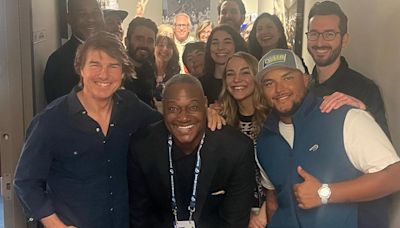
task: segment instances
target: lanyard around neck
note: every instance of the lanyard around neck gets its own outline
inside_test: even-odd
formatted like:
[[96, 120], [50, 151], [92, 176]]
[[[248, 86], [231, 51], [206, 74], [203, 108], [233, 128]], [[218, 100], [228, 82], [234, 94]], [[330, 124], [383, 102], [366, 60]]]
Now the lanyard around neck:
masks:
[[[197, 151], [197, 159], [194, 172], [194, 177], [192, 194], [190, 199], [190, 203], [188, 209], [190, 214], [189, 219], [189, 221], [192, 220], [192, 217], [195, 211], [196, 202], [196, 198], [197, 188], [198, 178], [201, 168], [201, 162], [200, 151], [204, 142], [205, 134], [203, 134], [200, 144]], [[168, 139], [169, 165], [170, 176], [171, 186], [171, 197], [172, 209], [175, 220], [176, 221], [178, 221], [177, 217], [177, 213], [178, 211], [175, 192], [174, 173], [173, 165], [172, 160], [172, 137], [173, 136], [169, 135]]]

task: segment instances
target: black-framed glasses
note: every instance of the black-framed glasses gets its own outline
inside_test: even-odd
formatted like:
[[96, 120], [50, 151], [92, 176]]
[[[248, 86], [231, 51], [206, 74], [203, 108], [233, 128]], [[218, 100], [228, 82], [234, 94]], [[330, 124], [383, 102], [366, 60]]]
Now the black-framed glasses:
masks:
[[335, 39], [338, 33], [339, 34], [341, 33], [339, 32], [331, 31], [327, 31], [320, 33], [321, 32], [312, 31], [310, 32], [305, 33], [307, 37], [307, 39], [311, 41], [315, 41], [318, 40], [319, 36], [322, 35], [323, 39], [326, 41], [331, 41]]

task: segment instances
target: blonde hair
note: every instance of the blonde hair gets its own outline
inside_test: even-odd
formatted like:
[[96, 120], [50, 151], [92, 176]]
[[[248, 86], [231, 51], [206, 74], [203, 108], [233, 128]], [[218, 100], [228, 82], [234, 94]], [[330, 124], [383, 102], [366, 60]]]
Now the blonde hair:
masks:
[[204, 21], [200, 23], [196, 29], [195, 34], [197, 40], [200, 40], [200, 34], [203, 30], [209, 26], [211, 26], [211, 29], [215, 28], [214, 27], [213, 23], [211, 22], [213, 21], [208, 20], [204, 20]]
[[[244, 60], [249, 66], [253, 80], [254, 84], [254, 91], [252, 95], [253, 104], [255, 110], [252, 119], [254, 132], [252, 133], [257, 136], [261, 129], [262, 125], [266, 119], [269, 112], [264, 95], [263, 96], [261, 85], [257, 82], [256, 77], [258, 66], [258, 62], [256, 58], [250, 54], [246, 52], [239, 51], [229, 58], [226, 65], [234, 58], [240, 58]], [[239, 116], [238, 118], [239, 110], [238, 103], [229, 92], [227, 89], [226, 80], [226, 67], [223, 76], [223, 84], [219, 99], [222, 105], [222, 115], [226, 118], [227, 124], [235, 127], [239, 127]]]

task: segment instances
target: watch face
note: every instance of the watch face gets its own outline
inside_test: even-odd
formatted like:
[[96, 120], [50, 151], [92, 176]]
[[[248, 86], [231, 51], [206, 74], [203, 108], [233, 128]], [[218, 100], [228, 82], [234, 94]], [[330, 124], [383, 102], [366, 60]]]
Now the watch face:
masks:
[[326, 187], [325, 187], [321, 189], [320, 194], [322, 197], [328, 197], [330, 194], [330, 189]]

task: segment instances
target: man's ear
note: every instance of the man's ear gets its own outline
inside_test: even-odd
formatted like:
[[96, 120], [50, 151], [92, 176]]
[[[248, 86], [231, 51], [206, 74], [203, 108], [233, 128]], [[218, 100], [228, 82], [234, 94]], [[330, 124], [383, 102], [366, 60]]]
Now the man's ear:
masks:
[[347, 46], [350, 40], [349, 34], [347, 33], [345, 33], [342, 37], [342, 48], [348, 47]]
[[206, 109], [208, 108], [208, 101], [207, 96], [204, 96], [204, 100]]

